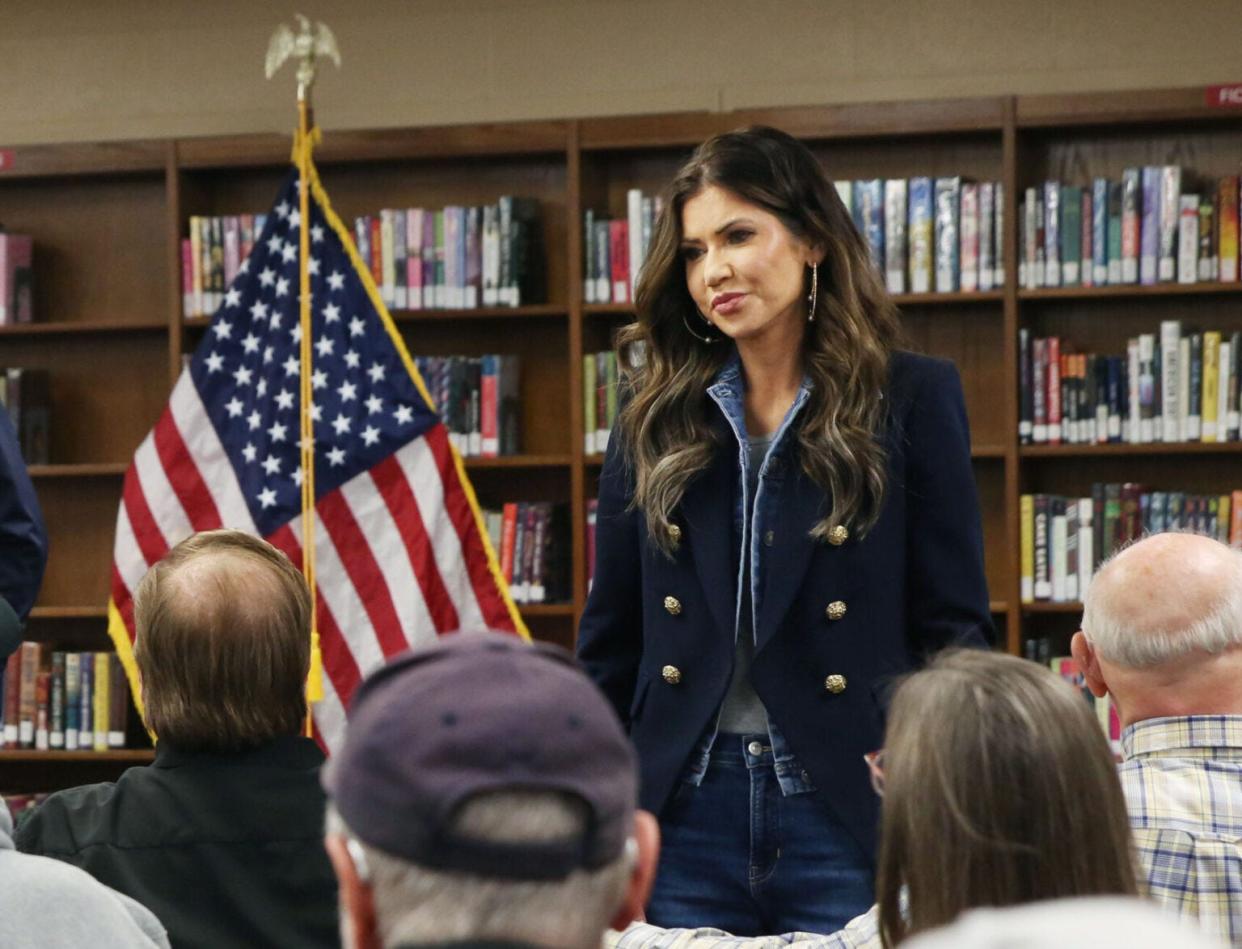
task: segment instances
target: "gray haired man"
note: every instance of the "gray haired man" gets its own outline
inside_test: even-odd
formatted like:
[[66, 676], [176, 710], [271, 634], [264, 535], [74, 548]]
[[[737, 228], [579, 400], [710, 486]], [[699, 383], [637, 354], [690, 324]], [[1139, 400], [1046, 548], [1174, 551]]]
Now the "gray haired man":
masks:
[[1151, 896], [1235, 945], [1242, 943], [1242, 553], [1201, 535], [1170, 533], [1151, 536], [1124, 549], [1103, 566], [1090, 585], [1084, 602], [1083, 629], [1074, 635], [1071, 648], [1093, 694], [1112, 696], [1123, 726], [1121, 776], [1135, 842]]
[[636, 809], [637, 767], [634, 752], [609, 703], [563, 650], [495, 633], [464, 633], [444, 638], [432, 648], [400, 655], [367, 679], [354, 697], [344, 745], [323, 775], [330, 798], [326, 845], [339, 879], [343, 936], [346, 949], [430, 946], [598, 947], [608, 926], [622, 929], [640, 913], [653, 881], [659, 834], [654, 817]]

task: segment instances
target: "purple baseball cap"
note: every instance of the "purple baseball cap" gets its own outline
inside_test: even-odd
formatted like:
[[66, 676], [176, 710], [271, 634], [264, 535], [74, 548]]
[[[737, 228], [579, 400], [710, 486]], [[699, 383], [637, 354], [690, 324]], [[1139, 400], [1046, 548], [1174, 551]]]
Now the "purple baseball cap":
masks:
[[[323, 784], [347, 825], [363, 842], [417, 865], [487, 877], [532, 880], [561, 879], [578, 869], [597, 869], [619, 857], [631, 832], [637, 797], [637, 762], [633, 748], [609, 702], [564, 649], [495, 632], [463, 632], [442, 637], [434, 646], [399, 654], [365, 680], [353, 696], [344, 744], [323, 770]], [[584, 801], [590, 812], [584, 833], [558, 841], [498, 842], [464, 836], [451, 828], [459, 808], [478, 793], [515, 789], [562, 792]]]

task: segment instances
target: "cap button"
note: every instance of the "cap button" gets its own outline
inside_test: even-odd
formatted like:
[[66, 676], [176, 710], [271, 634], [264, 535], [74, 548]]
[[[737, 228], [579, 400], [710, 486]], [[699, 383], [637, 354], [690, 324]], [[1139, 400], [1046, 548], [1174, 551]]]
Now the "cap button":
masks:
[[845, 676], [840, 674], [830, 674], [825, 679], [825, 690], [832, 694], [839, 694], [845, 692], [847, 685], [847, 680]]
[[682, 531], [678, 524], [668, 524], [668, 535], [671, 542], [674, 547], [678, 546], [682, 537]]
[[847, 606], [845, 602], [838, 600], [830, 603], [825, 610], [826, 615], [829, 621], [836, 621], [841, 619], [847, 614]]
[[664, 681], [670, 685], [678, 685], [682, 680], [682, 673], [675, 665], [665, 665], [662, 669], [661, 675]]
[[849, 531], [844, 525], [837, 525], [830, 530], [828, 537], [829, 543], [835, 546], [841, 546], [849, 539]]
[[682, 610], [682, 606], [679, 600], [675, 597], [670, 595], [665, 597], [663, 603], [664, 607], [669, 614], [673, 616], [677, 616], [681, 614]]

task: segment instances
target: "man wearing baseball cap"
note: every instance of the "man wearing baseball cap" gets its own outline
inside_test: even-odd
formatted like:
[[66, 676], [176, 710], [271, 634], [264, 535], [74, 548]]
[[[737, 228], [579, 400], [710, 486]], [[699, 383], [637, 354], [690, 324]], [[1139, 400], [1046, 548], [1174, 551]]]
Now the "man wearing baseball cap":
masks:
[[654, 816], [636, 809], [637, 765], [632, 747], [609, 703], [562, 649], [496, 633], [465, 632], [444, 638], [432, 647], [399, 655], [363, 682], [353, 700], [344, 746], [323, 772], [329, 799], [326, 846], [339, 880], [343, 937], [345, 949], [369, 949], [424, 946], [598, 947], [608, 926], [621, 929], [640, 914], [654, 877], [659, 834]]

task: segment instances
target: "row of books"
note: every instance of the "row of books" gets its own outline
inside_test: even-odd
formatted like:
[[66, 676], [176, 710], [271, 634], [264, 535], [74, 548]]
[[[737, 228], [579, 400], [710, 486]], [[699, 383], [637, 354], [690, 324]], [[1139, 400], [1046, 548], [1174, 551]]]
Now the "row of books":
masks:
[[1109, 695], [1098, 697], [1091, 692], [1075, 659], [1070, 656], [1051, 656], [1051, 644], [1047, 638], [1030, 638], [1023, 643], [1023, 657], [1047, 666], [1073, 686], [1081, 695], [1094, 712], [1115, 754], [1120, 754], [1121, 724], [1117, 710]]
[[1019, 438], [1022, 444], [1197, 442], [1211, 443], [1240, 440], [1240, 377], [1242, 373], [1242, 333], [1235, 331], [1227, 336], [1219, 331], [1186, 332], [1180, 319], [1161, 322], [1159, 334], [1142, 334], [1128, 340], [1125, 355], [1084, 354], [1065, 352], [1070, 346], [1058, 337], [1032, 337], [1026, 328], [1019, 330], [1020, 388]]
[[1095, 483], [1088, 498], [1070, 498], [1048, 494], [1023, 494], [1020, 499], [1020, 601], [1078, 602], [1098, 566], [1121, 547], [1145, 535], [1169, 531], [1192, 531], [1242, 548], [1242, 489], [1219, 495], [1203, 495], [1178, 491], [1154, 491], [1135, 483]]
[[627, 191], [626, 218], [608, 219], [598, 215], [591, 208], [584, 212], [584, 244], [583, 292], [585, 303], [628, 303], [633, 301], [634, 288], [648, 249], [655, 223], [662, 209], [663, 197], [644, 194], [640, 189], [634, 188]]
[[1003, 186], [1000, 182], [976, 182], [954, 177], [835, 181], [838, 193], [868, 245], [890, 293], [971, 292], [999, 289], [1004, 285]]
[[0, 803], [9, 809], [13, 826], [18, 826], [24, 814], [38, 806], [49, 796], [51, 792], [36, 792], [32, 793], [4, 794], [0, 796]]
[[27, 464], [48, 464], [50, 459], [49, 438], [50, 410], [50, 379], [48, 370], [11, 368], [0, 370], [0, 401], [4, 404], [18, 438], [19, 447]]
[[615, 350], [583, 354], [584, 447], [587, 454], [602, 453], [606, 451], [612, 428], [615, 422], [618, 409], [617, 399], [618, 365]]
[[128, 684], [119, 658], [112, 652], [76, 652], [52, 651], [46, 644], [28, 641], [10, 658], [5, 671], [3, 722], [4, 748], [19, 748], [104, 751], [125, 747], [129, 705]]
[[463, 457], [494, 457], [521, 453], [520, 356], [489, 354], [481, 356], [415, 356], [416, 366], [449, 432], [450, 440]]
[[1203, 180], [1195, 190], [1188, 189], [1189, 177], [1178, 165], [1125, 168], [1119, 181], [1096, 177], [1090, 186], [1069, 185], [1055, 180], [1025, 190], [1019, 214], [1019, 282], [1022, 287], [1095, 286], [1171, 282], [1190, 283], [1215, 281], [1234, 282], [1239, 280], [1239, 176]]
[[494, 204], [482, 206], [448, 206], [441, 209], [383, 209], [377, 214], [355, 218], [355, 242], [362, 261], [369, 267], [385, 305], [398, 309], [466, 309], [480, 307], [512, 307], [547, 302], [542, 226], [538, 199], [505, 195]]
[[223, 216], [189, 216], [188, 237], [181, 240], [181, 280], [183, 315], [187, 317], [211, 316], [223, 302], [225, 293], [239, 272], [242, 263], [249, 255], [266, 222], [266, 214], [244, 214]]
[[31, 236], [7, 233], [0, 229], [0, 325], [31, 322], [33, 318], [33, 273], [32, 269], [33, 243]]
[[519, 603], [555, 603], [571, 601], [572, 557], [570, 547], [570, 523], [568, 507], [563, 503], [539, 502], [508, 502], [499, 510], [483, 510], [484, 522], [494, 549], [497, 553], [500, 570], [514, 600]]

